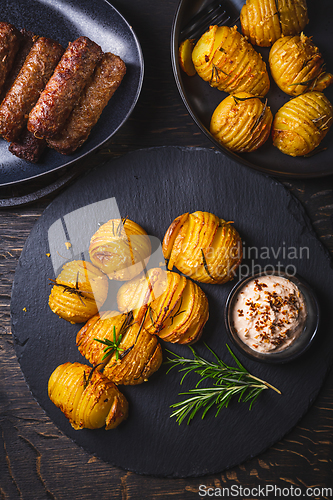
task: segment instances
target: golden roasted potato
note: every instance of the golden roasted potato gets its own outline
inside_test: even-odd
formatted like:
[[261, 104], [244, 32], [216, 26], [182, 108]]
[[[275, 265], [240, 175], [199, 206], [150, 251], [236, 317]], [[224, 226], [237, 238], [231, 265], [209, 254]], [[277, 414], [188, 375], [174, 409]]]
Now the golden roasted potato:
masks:
[[[138, 321], [133, 321], [132, 315], [126, 313], [122, 314], [116, 311], [107, 311], [90, 319], [84, 327], [78, 332], [76, 341], [80, 353], [94, 365], [100, 365], [104, 367], [103, 374], [116, 384], [131, 385], [136, 385], [148, 380], [151, 375], [157, 371], [162, 362], [162, 350], [157, 338], [149, 333]], [[107, 357], [103, 360], [105, 354]], [[105, 352], [108, 347], [109, 351]]]
[[254, 45], [265, 47], [270, 46], [283, 35], [295, 35], [300, 33], [305, 27], [308, 21], [306, 0], [247, 0], [245, 5], [241, 9], [240, 19], [243, 33], [249, 40]]
[[216, 87], [220, 90], [232, 94], [243, 91], [248, 92], [254, 95], [263, 97], [269, 91], [270, 83], [266, 65], [261, 56], [244, 37], [237, 30], [236, 25], [232, 28], [225, 26], [218, 27], [214, 25], [199, 39], [194, 48], [192, 54], [192, 59], [196, 70], [200, 77], [209, 82], [212, 87]]
[[272, 77], [281, 90], [290, 95], [295, 96], [299, 95], [310, 90], [317, 90], [322, 91], [333, 82], [333, 75], [324, 71], [324, 61], [321, 54], [310, 38], [301, 33], [301, 35], [283, 37], [276, 41], [270, 50], [269, 61]]
[[65, 415], [69, 420], [73, 428], [77, 430], [82, 428], [95, 429], [103, 427], [107, 430], [117, 427], [128, 416], [128, 403], [125, 397], [118, 389], [113, 382], [107, 379], [104, 375], [88, 366], [78, 363], [71, 363], [67, 362], [57, 367], [50, 376], [48, 384], [48, 394], [51, 400]]
[[181, 69], [189, 76], [194, 76], [196, 73], [192, 60], [192, 53], [194, 46], [194, 40], [192, 39], [186, 39], [180, 44], [179, 51], [179, 61]]
[[329, 100], [321, 92], [313, 91], [301, 95], [284, 104], [278, 111], [275, 116], [273, 123], [272, 132], [273, 144], [284, 153], [293, 156], [300, 156], [307, 155], [318, 146], [327, 133], [332, 123], [333, 115], [333, 109]]
[[224, 283], [234, 278], [236, 270], [242, 260], [242, 242], [238, 233], [231, 223], [219, 218], [215, 215], [207, 212], [198, 211], [191, 214], [187, 213], [176, 218], [169, 227], [164, 237], [162, 248], [165, 258], [169, 260], [167, 268], [171, 270], [174, 266], [181, 272], [197, 281], [206, 283], [219, 284]]
[[309, 22], [307, 8], [306, 0], [276, 0], [277, 6], [281, 27], [282, 35], [285, 36], [293, 35], [301, 32]]
[[151, 254], [151, 243], [149, 237], [142, 227], [127, 218], [125, 219], [112, 219], [102, 225], [92, 237], [90, 242], [89, 251], [90, 258], [93, 264], [105, 273], [111, 279], [122, 281], [130, 280], [142, 272], [148, 261]]
[[229, 149], [240, 153], [253, 151], [257, 149], [266, 142], [269, 136], [273, 117], [269, 107], [258, 98], [246, 92], [239, 92], [232, 96], [225, 98], [216, 108], [212, 116], [210, 126], [210, 131], [217, 141]]
[[207, 297], [197, 284], [176, 273], [156, 268], [149, 270], [146, 276], [123, 284], [118, 293], [117, 298], [118, 306], [121, 311], [133, 311], [138, 321], [144, 321], [143, 325], [151, 334], [155, 334], [164, 340], [172, 343], [189, 344], [196, 342], [201, 336], [204, 326], [208, 319], [209, 309]]
[[133, 312], [134, 317], [137, 321], [141, 321], [144, 315], [146, 310], [143, 306], [148, 305], [162, 295], [167, 290], [168, 280], [168, 274], [163, 268], [153, 268], [148, 270], [146, 274], [125, 283], [119, 288], [117, 295], [117, 303], [120, 312]]
[[79, 323], [84, 322], [96, 314], [105, 301], [108, 293], [108, 277], [89, 262], [78, 260], [66, 263], [63, 267], [61, 272], [55, 280], [50, 280], [54, 283], [49, 298], [49, 305], [52, 311], [62, 318], [72, 323]]

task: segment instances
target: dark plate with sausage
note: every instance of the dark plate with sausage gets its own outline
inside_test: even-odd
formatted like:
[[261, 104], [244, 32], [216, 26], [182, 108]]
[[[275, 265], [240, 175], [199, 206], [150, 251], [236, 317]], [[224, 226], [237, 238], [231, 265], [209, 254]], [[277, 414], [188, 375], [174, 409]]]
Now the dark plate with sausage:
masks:
[[[51, 0], [31, 0], [28, 6], [24, 0], [16, 0], [12, 3], [8, 0], [2, 4], [0, 21], [14, 25], [19, 30], [25, 30], [54, 41], [66, 49], [68, 45], [81, 37], [87, 37], [100, 47], [104, 53], [108, 52], [120, 57], [126, 66], [126, 73], [122, 81], [101, 115], [84, 144], [71, 154], [61, 154], [53, 149], [47, 148], [36, 164], [19, 158], [10, 152], [8, 140], [0, 139], [0, 187], [11, 187], [21, 185], [28, 181], [44, 177], [48, 178], [49, 174], [67, 172], [72, 166], [105, 143], [122, 125], [127, 120], [135, 105], [140, 93], [143, 77], [143, 58], [140, 44], [132, 28], [120, 13], [109, 3], [105, 0], [99, 0], [93, 3], [88, 0], [63, 1]], [[64, 100], [70, 95], [68, 91]]]

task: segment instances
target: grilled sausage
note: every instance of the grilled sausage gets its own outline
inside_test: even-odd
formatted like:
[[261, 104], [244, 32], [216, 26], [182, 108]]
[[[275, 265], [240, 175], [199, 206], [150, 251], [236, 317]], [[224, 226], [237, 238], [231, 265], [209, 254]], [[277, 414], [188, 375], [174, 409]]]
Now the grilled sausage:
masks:
[[65, 52], [49, 82], [48, 82], [37, 103], [30, 113], [28, 123], [28, 129], [38, 137], [51, 138], [57, 135], [63, 127], [66, 121], [103, 54], [102, 50], [97, 44], [86, 37], [82, 36], [70, 44]]
[[7, 77], [0, 96], [0, 103], [3, 100], [8, 90], [10, 89], [23, 65], [26, 58], [32, 47], [34, 42], [39, 38], [31, 32], [24, 29], [20, 30], [21, 36], [21, 40], [20, 44], [19, 49], [14, 60], [12, 68]]
[[6, 140], [10, 142], [16, 140], [27, 123], [29, 113], [37, 101], [41, 92], [52, 74], [63, 53], [63, 49], [59, 43], [41, 36], [34, 44], [29, 53], [17, 77], [0, 106], [0, 132]]
[[1, 93], [7, 77], [12, 67], [14, 60], [16, 54], [19, 48], [20, 42], [20, 34], [18, 30], [12, 25], [4, 22], [0, 22], [0, 93]]
[[85, 142], [89, 135], [92, 128], [97, 122], [103, 110], [112, 96], [119, 86], [126, 72], [126, 67], [121, 58], [111, 53], [105, 53], [100, 63], [97, 67], [90, 81], [85, 88], [80, 100], [74, 108], [66, 123], [64, 128], [56, 138], [48, 140], [48, 145], [63, 154], [71, 154]]
[[30, 162], [35, 163], [39, 160], [43, 152], [47, 146], [46, 140], [35, 137], [34, 134], [25, 129], [18, 140], [16, 142], [12, 142], [9, 147], [9, 151], [16, 156], [20, 158]]

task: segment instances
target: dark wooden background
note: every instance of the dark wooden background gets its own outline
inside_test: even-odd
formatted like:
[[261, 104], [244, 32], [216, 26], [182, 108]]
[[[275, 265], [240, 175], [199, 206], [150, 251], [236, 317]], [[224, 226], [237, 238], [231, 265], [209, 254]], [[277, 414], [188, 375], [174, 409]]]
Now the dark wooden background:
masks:
[[[16, 266], [25, 241], [32, 227], [56, 193], [52, 193], [45, 198], [28, 205], [4, 208], [0, 212], [0, 415], [0, 499], [7, 499], [119, 499], [124, 500], [141, 499], [199, 499], [198, 490], [200, 484], [216, 488], [230, 487], [235, 484], [250, 488], [274, 484], [280, 488], [300, 487], [304, 494], [307, 487], [333, 487], [333, 375], [331, 371], [316, 401], [301, 421], [287, 436], [264, 453], [232, 469], [213, 476], [175, 480], [140, 476], [114, 467], [88, 454], [64, 436], [46, 416], [29, 392], [15, 355], [10, 326], [10, 295]], [[178, 93], [173, 77], [170, 59], [170, 31], [177, 0], [152, 1], [148, 0], [116, 0], [112, 3], [128, 20], [136, 32], [141, 43], [145, 61], [145, 76], [142, 92], [137, 105], [129, 120], [103, 149], [89, 158], [89, 162], [81, 166], [83, 176], [85, 169], [134, 149], [165, 145], [212, 147], [208, 139], [201, 133], [188, 114]], [[318, 237], [333, 255], [333, 177], [315, 180], [280, 180], [304, 204]], [[12, 190], [11, 195], [15, 196], [45, 188], [42, 182]], [[47, 182], [62, 184], [63, 178], [51, 178]], [[325, 491], [319, 498], [331, 498]], [[223, 443], [217, 443], [220, 448], [223, 453]], [[246, 498], [261, 498], [252, 496]]]

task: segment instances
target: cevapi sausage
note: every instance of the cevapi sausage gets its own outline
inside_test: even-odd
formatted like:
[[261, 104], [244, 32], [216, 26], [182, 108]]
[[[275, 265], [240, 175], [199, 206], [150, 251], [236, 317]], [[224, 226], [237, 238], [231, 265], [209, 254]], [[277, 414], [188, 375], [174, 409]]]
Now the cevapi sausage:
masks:
[[33, 45], [17, 77], [0, 106], [0, 134], [9, 142], [16, 140], [26, 125], [29, 113], [37, 101], [48, 80], [51, 76], [62, 55], [64, 50], [59, 43], [50, 39], [41, 36]]
[[25, 129], [17, 141], [11, 143], [8, 149], [13, 154], [20, 158], [33, 163], [37, 163], [47, 146], [46, 140], [35, 137], [34, 134]]
[[103, 54], [102, 50], [97, 44], [86, 37], [82, 36], [70, 44], [65, 52], [53, 74], [39, 98], [37, 103], [30, 113], [28, 121], [28, 130], [32, 132], [38, 137], [47, 138], [51, 138], [57, 135], [63, 127], [74, 106], [78, 100], [83, 90], [90, 78], [96, 66], [101, 59]]
[[48, 140], [48, 145], [63, 154], [71, 154], [86, 141], [92, 128], [97, 122], [103, 110], [119, 86], [126, 72], [126, 67], [121, 58], [111, 53], [105, 53], [101, 61], [95, 70], [90, 82], [86, 86], [80, 100], [74, 108], [66, 123], [64, 128], [56, 138]]
[[14, 60], [16, 54], [19, 48], [20, 42], [20, 34], [18, 30], [12, 25], [8, 23], [4, 22], [0, 22], [0, 93], [1, 93], [7, 77], [12, 67]]
[[18, 52], [17, 52], [11, 69], [7, 77], [0, 96], [0, 104], [5, 96], [8, 90], [10, 89], [23, 65], [26, 58], [32, 47], [34, 42], [38, 39], [38, 36], [31, 32], [25, 29], [20, 30], [21, 40]]

